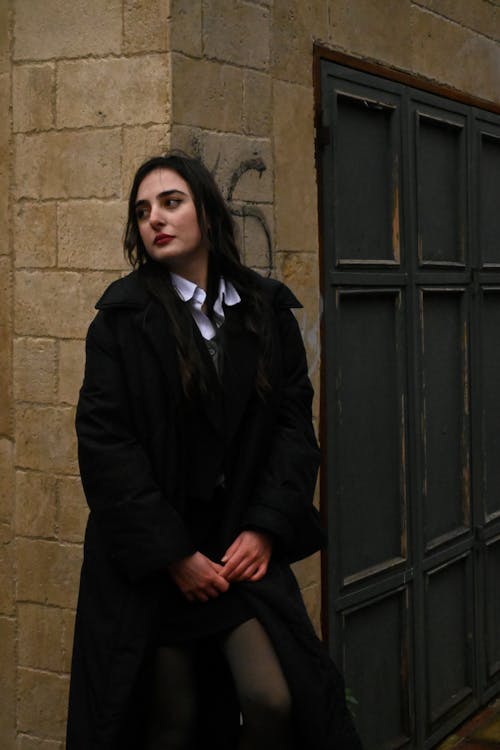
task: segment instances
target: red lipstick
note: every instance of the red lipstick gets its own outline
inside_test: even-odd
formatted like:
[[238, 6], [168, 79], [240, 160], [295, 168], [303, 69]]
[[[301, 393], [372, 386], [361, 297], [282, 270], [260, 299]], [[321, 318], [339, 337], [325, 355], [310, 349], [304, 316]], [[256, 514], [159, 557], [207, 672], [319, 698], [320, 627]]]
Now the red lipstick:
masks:
[[156, 235], [154, 240], [154, 244], [160, 246], [168, 244], [175, 237], [165, 234], [161, 233], [157, 235]]

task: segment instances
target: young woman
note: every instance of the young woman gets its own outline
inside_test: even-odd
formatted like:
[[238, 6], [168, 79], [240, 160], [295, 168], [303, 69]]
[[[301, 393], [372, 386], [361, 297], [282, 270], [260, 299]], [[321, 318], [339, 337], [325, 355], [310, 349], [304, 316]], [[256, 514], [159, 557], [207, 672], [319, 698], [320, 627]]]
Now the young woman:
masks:
[[312, 504], [319, 454], [311, 422], [311, 390], [302, 340], [291, 308], [301, 306], [284, 284], [261, 277], [240, 263], [230, 214], [209, 172], [197, 161], [179, 153], [150, 159], [137, 170], [130, 196], [124, 249], [135, 271], [110, 285], [100, 300], [87, 339], [85, 376], [76, 415], [82, 481], [90, 509], [76, 623], [67, 740], [68, 750], [198, 750], [215, 747], [221, 750], [337, 750], [360, 747], [344, 702], [342, 681], [310, 624], [289, 564], [319, 549], [324, 539]]

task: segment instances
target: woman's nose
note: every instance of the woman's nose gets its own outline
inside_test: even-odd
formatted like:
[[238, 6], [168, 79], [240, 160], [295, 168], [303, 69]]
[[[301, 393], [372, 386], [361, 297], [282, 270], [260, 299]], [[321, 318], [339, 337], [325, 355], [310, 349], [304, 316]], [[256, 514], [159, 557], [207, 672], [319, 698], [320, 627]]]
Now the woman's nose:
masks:
[[153, 227], [158, 226], [163, 226], [165, 223], [165, 221], [160, 207], [152, 205], [150, 212], [150, 218], [149, 216], [150, 223]]

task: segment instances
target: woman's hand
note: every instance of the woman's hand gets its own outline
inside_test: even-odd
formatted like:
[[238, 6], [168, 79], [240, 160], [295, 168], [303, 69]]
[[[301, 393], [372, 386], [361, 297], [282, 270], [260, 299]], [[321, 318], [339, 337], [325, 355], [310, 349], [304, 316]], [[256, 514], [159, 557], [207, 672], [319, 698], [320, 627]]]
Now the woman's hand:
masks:
[[222, 559], [224, 566], [220, 574], [228, 581], [258, 581], [266, 574], [272, 551], [272, 536], [266, 532], [253, 530], [247, 530], [240, 533], [228, 549]]
[[170, 563], [168, 567], [170, 574], [177, 586], [187, 599], [192, 602], [196, 601], [207, 602], [210, 598], [214, 598], [229, 589], [229, 583], [222, 575], [223, 566], [211, 560], [200, 552], [195, 552], [194, 554]]

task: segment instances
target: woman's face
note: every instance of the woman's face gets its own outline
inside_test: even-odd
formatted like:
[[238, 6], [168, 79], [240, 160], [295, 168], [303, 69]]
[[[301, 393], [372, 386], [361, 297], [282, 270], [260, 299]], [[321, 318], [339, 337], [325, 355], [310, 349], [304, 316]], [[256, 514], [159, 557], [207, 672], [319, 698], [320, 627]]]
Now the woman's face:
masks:
[[182, 276], [206, 267], [208, 260], [208, 248], [202, 241], [196, 210], [190, 188], [184, 179], [176, 171], [166, 168], [158, 168], [147, 174], [140, 184], [137, 195], [135, 208], [138, 228], [147, 253], [153, 260], [166, 264], [170, 270]]

